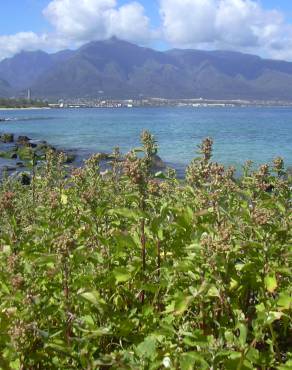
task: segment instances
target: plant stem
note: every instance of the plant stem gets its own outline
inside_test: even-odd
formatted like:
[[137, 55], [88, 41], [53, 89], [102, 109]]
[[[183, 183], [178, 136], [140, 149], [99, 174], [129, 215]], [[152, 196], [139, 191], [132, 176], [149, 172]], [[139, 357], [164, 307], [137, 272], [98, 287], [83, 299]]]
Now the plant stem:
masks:
[[157, 273], [158, 279], [160, 278], [160, 274], [161, 262], [161, 244], [159, 239], [157, 242], [157, 269], [158, 269]]
[[[146, 262], [146, 245], [145, 226], [145, 220], [144, 217], [141, 221], [141, 227], [140, 225], [141, 231], [141, 243], [142, 251], [141, 249], [142, 257], [142, 277], [143, 282], [145, 282], [145, 278]], [[144, 303], [145, 295], [144, 289], [141, 293], [141, 303]]]

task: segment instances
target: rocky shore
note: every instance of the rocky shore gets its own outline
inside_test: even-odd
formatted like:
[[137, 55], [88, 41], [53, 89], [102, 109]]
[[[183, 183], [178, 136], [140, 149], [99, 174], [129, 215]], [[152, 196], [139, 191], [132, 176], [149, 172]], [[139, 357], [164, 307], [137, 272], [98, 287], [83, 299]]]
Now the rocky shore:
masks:
[[[0, 133], [0, 179], [5, 171], [8, 175], [20, 175], [24, 173], [29, 173], [33, 159], [37, 159], [39, 161], [44, 161], [46, 157], [46, 153], [51, 150], [57, 153], [61, 152], [65, 154], [65, 163], [76, 167], [83, 165], [83, 160], [89, 157], [92, 153], [81, 154], [76, 150], [65, 150], [57, 148], [47, 142], [48, 141], [33, 140], [27, 136], [17, 136], [12, 133]], [[165, 169], [166, 165], [159, 156], [153, 156], [153, 170], [160, 171]], [[102, 166], [105, 170], [106, 169], [108, 162], [111, 158], [111, 154], [103, 153]]]
[[[15, 173], [19, 173], [25, 171], [29, 169], [30, 162], [35, 158], [40, 159], [45, 159], [46, 154], [48, 150], [52, 150], [56, 152], [61, 152], [51, 145], [46, 141], [31, 140], [28, 136], [16, 136], [11, 133], [0, 133], [0, 173], [6, 172], [9, 174]], [[72, 163], [75, 161], [76, 155], [73, 151], [68, 151], [68, 152], [61, 150], [65, 153], [66, 163]]]

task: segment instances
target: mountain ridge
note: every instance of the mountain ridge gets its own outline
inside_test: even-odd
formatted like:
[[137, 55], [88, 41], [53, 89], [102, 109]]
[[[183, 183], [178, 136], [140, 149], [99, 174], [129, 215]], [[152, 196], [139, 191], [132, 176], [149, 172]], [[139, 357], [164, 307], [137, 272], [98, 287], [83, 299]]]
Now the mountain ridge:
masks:
[[42, 51], [28, 52], [23, 52], [0, 62], [0, 79], [6, 81], [10, 85], [8, 89], [0, 86], [0, 92], [20, 94], [26, 89], [30, 88], [34, 97], [51, 99], [68, 98], [116, 98], [155, 97], [180, 99], [191, 98], [270, 100], [286, 100], [292, 101], [292, 62], [264, 59], [258, 56], [239, 52], [222, 50], [209, 51], [188, 49], [176, 49], [160, 51], [140, 46], [115, 38], [103, 41], [94, 41], [84, 45], [75, 51], [66, 50], [51, 54]]

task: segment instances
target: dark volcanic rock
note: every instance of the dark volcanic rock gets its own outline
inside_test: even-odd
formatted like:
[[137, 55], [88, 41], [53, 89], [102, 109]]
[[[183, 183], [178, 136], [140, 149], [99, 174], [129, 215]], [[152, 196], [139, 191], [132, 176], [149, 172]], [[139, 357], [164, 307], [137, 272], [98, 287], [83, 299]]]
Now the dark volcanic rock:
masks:
[[28, 173], [22, 172], [24, 173], [21, 173], [19, 177], [20, 177], [21, 184], [24, 185], [30, 185], [31, 181], [31, 177]]
[[76, 154], [74, 153], [66, 153], [66, 158], [65, 160], [66, 164], [70, 164], [74, 162], [76, 158]]
[[40, 144], [37, 142], [32, 141], [29, 137], [25, 136], [19, 136], [17, 140], [17, 144], [23, 146], [32, 147], [30, 148], [35, 148]]
[[152, 163], [153, 169], [157, 169], [161, 170], [166, 168], [166, 165], [163, 161], [158, 155], [154, 155], [152, 158]]
[[1, 135], [1, 141], [4, 143], [10, 143], [14, 142], [14, 135], [10, 133], [5, 133]]
[[30, 142], [30, 138], [26, 136], [19, 136], [16, 142], [18, 143], [16, 144], [22, 145], [26, 145]]
[[[58, 150], [50, 145], [47, 141], [32, 140], [27, 136], [18, 136], [14, 143], [14, 135], [6, 133], [0, 136], [0, 178], [2, 172], [10, 172], [14, 171], [18, 179], [20, 179], [22, 184], [27, 184], [31, 181], [26, 177], [22, 180], [20, 177], [22, 173], [22, 168], [30, 168], [27, 161], [36, 160], [36, 164], [43, 163], [49, 150], [53, 151], [57, 154], [62, 152]], [[65, 163], [70, 164], [76, 163], [77, 157], [77, 152], [74, 150], [69, 150], [67, 151], [62, 151], [65, 156]], [[22, 176], [29, 176], [29, 171], [27, 175]]]
[[5, 173], [5, 171], [9, 172], [17, 170], [16, 169], [16, 167], [14, 166], [5, 165], [2, 167], [2, 171], [4, 171]]

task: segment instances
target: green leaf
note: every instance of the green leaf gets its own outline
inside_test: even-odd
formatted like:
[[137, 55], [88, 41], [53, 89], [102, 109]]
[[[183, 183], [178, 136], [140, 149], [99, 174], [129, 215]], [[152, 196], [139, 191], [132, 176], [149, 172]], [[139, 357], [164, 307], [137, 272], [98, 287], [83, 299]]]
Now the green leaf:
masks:
[[158, 171], [160, 172], [155, 173], [154, 178], [161, 179], [166, 179], [167, 177], [162, 171]]
[[8, 287], [4, 282], [0, 282], [0, 292], [4, 293], [5, 294], [10, 294], [10, 291]]
[[292, 368], [292, 360], [288, 360], [286, 363], [277, 367], [277, 370], [291, 370]]
[[213, 285], [213, 287], [212, 285], [208, 291], [207, 295], [210, 297], [220, 297], [220, 295], [219, 291], [216, 286]]
[[157, 347], [156, 341], [157, 343], [156, 338], [152, 337], [154, 336], [149, 336], [141, 343], [136, 347], [136, 352], [138, 356], [150, 359], [154, 359], [156, 356], [156, 345]]
[[256, 311], [259, 313], [264, 313], [266, 309], [264, 304], [262, 303], [258, 305], [256, 305]]
[[232, 278], [231, 279], [229, 287], [230, 291], [235, 290], [237, 289], [239, 285], [238, 281]]
[[56, 340], [56, 341], [46, 344], [45, 347], [46, 348], [50, 349], [59, 353], [65, 354], [66, 355], [70, 355], [70, 350], [64, 342], [59, 340]]
[[[21, 368], [21, 364], [19, 359], [17, 359], [15, 360], [8, 365], [11, 367], [7, 367], [7, 369], [18, 370]], [[4, 370], [6, 369], [4, 368], [3, 368]], [[1, 359], [1, 355], [0, 357]], [[0, 363], [1, 365], [1, 361]]]
[[237, 327], [239, 330], [240, 331], [239, 342], [242, 348], [245, 346], [247, 338], [247, 329], [246, 325], [245, 325], [241, 323]]
[[276, 290], [278, 286], [276, 276], [274, 273], [271, 273], [265, 277], [265, 285], [268, 292], [272, 293]]
[[121, 283], [126, 282], [131, 279], [131, 275], [128, 269], [126, 268], [119, 267], [114, 269], [113, 273], [117, 283]]
[[89, 292], [84, 292], [80, 294], [80, 296], [91, 303], [95, 306], [99, 308], [100, 308], [101, 304], [105, 304], [105, 302], [100, 296], [99, 292], [98, 292], [94, 290]]
[[116, 235], [115, 234], [114, 238], [118, 246], [122, 247], [120, 248], [125, 248], [129, 247], [132, 248], [136, 248], [136, 244], [134, 240], [131, 235], [126, 235], [121, 233]]
[[118, 209], [114, 209], [109, 211], [109, 214], [112, 214], [123, 217], [133, 220], [137, 220], [143, 217], [146, 217], [145, 213], [140, 210], [136, 209], [122, 208]]
[[189, 296], [180, 295], [180, 297], [179, 295], [175, 301], [174, 308], [174, 314], [179, 316], [181, 315], [187, 310], [190, 303], [193, 297]]
[[184, 335], [184, 339], [183, 342], [187, 345], [191, 347], [195, 347], [200, 346], [201, 348], [204, 347], [208, 347], [209, 345], [209, 340], [211, 337], [206, 336], [203, 332], [197, 329], [198, 330], [196, 330], [192, 332], [187, 332], [181, 333]]
[[286, 213], [286, 208], [285, 204], [281, 203], [283, 202], [278, 201], [277, 203], [276, 201], [276, 205], [278, 208], [282, 213]]
[[289, 310], [292, 306], [292, 297], [290, 295], [286, 294], [280, 294], [280, 296], [278, 300], [277, 305], [281, 308], [279, 309], [285, 310]]
[[209, 366], [209, 365], [203, 357], [203, 356], [196, 352], [188, 352], [182, 354], [180, 360], [180, 366], [181, 370], [187, 370], [202, 369], [202, 370], [211, 368]]
[[272, 311], [268, 313], [266, 322], [267, 322], [268, 325], [273, 323], [273, 322], [281, 319], [283, 315], [283, 313], [282, 312], [278, 312]]
[[143, 153], [144, 151], [145, 150], [141, 147], [137, 147], [132, 150], [132, 151], [136, 153]]
[[260, 353], [259, 350], [256, 349], [252, 347], [251, 346], [248, 350], [247, 354], [246, 355], [246, 359], [252, 363], [256, 363], [258, 362], [260, 357]]

